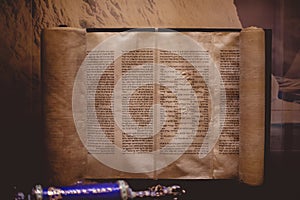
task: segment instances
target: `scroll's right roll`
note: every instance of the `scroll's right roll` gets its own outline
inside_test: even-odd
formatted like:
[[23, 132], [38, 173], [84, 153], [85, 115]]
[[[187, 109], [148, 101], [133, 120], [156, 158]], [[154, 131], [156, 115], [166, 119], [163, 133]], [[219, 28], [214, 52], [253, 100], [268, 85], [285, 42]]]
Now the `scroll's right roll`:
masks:
[[240, 64], [240, 129], [240, 148], [239, 171], [240, 180], [250, 185], [260, 185], [263, 183], [264, 171], [264, 157], [265, 123], [265, 33], [263, 29], [252, 27], [243, 29], [240, 36], [240, 53], [241, 57]]

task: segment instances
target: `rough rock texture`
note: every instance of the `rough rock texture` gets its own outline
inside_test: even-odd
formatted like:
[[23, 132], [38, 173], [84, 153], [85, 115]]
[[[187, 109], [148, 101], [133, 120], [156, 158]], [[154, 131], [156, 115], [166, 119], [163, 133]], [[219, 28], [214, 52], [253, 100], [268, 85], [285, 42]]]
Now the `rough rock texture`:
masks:
[[226, 27], [241, 28], [235, 7], [232, 0], [117, 0], [11, 0], [0, 0], [0, 26], [1, 30], [0, 37], [0, 66], [1, 112], [2, 133], [6, 136], [2, 140], [11, 153], [6, 153], [9, 170], [7, 182], [11, 184], [18, 183], [35, 183], [44, 178], [42, 161], [45, 156], [42, 151], [43, 147], [42, 140], [42, 130], [40, 88], [41, 84], [40, 69], [40, 34], [42, 29], [62, 24], [74, 27], [158, 27]]

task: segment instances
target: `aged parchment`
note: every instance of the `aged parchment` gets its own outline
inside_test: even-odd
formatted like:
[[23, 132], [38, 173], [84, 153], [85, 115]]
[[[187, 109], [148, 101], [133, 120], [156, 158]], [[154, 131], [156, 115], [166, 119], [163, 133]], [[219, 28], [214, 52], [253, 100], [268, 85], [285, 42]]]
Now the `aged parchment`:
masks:
[[[188, 32], [184, 33], [172, 32], [98, 32], [86, 33], [85, 30], [68, 28], [54, 28], [43, 31], [43, 52], [42, 56], [44, 87], [44, 106], [45, 128], [50, 167], [53, 181], [69, 183], [80, 178], [170, 178], [193, 179], [218, 179], [239, 178], [244, 182], [254, 185], [259, 185], [263, 181], [264, 117], [264, 50], [263, 31], [255, 28], [245, 30], [241, 32]], [[256, 129], [252, 129], [247, 125], [254, 122]], [[250, 109], [254, 116], [247, 114]], [[250, 58], [255, 55], [255, 62]]]

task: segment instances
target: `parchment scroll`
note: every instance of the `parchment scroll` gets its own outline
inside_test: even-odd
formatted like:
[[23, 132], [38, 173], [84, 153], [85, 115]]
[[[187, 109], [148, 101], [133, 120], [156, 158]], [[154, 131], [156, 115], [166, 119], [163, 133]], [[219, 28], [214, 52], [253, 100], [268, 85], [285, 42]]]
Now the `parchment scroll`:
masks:
[[135, 30], [128, 32], [87, 32], [83, 29], [65, 28], [44, 29], [42, 40], [42, 72], [44, 84], [43, 96], [44, 102], [45, 135], [49, 165], [50, 182], [58, 184], [70, 184], [79, 179], [124, 178], [147, 178], [210, 179], [239, 179], [252, 185], [261, 185], [263, 178], [264, 127], [264, 32], [260, 29], [252, 28], [236, 32], [186, 32], [182, 33], [170, 30], [162, 32], [142, 32]]

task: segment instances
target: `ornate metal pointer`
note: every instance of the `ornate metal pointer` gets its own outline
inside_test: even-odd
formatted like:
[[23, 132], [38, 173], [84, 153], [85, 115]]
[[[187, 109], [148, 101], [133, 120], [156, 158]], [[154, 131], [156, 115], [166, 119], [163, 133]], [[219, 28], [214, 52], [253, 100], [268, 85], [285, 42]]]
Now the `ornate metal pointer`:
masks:
[[150, 197], [154, 198], [165, 197], [170, 197], [176, 199], [181, 195], [185, 193], [185, 190], [181, 189], [181, 187], [176, 185], [170, 186], [163, 186], [159, 185], [151, 187], [147, 190], [141, 191], [133, 191], [124, 180], [120, 180], [115, 183], [109, 183], [87, 184], [77, 184], [72, 186], [54, 187], [44, 188], [40, 185], [35, 186], [32, 191], [32, 194], [26, 197], [23, 193], [18, 193], [15, 198], [15, 200], [32, 200], [30, 199], [39, 200], [85, 200], [83, 199], [90, 200], [124, 200], [137, 198]]

